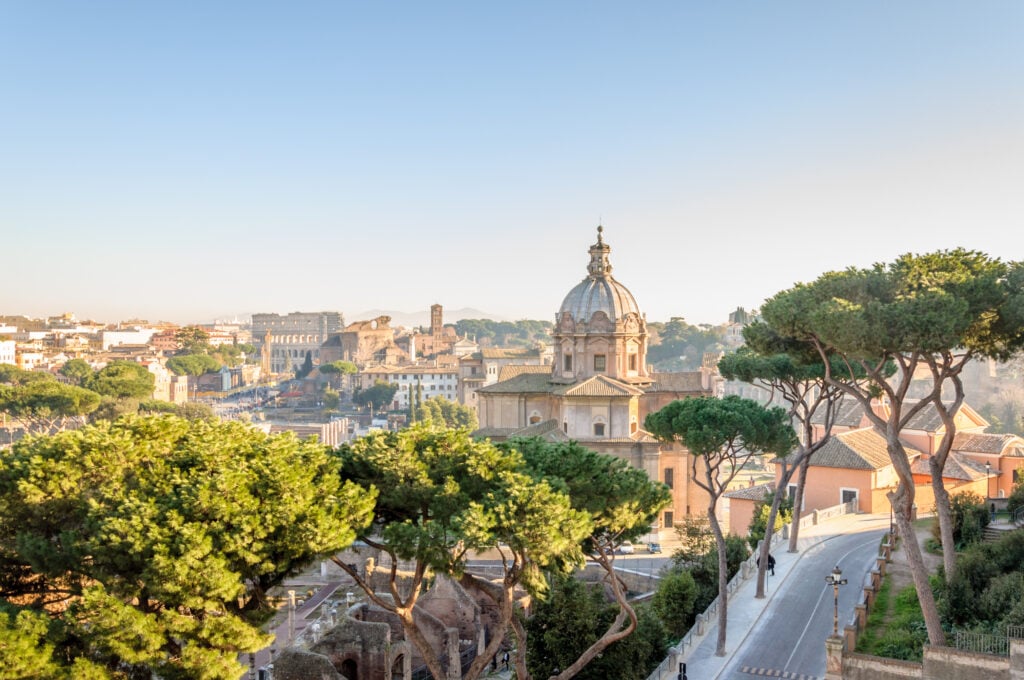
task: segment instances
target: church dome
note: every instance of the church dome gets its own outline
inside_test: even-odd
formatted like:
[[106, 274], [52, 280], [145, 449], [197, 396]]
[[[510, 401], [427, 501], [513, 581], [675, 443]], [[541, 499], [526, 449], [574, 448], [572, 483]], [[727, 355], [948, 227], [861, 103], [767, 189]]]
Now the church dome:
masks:
[[561, 320], [567, 312], [577, 324], [589, 324], [597, 312], [603, 312], [609, 321], [613, 323], [623, 320], [627, 315], [633, 314], [638, 318], [642, 317], [635, 299], [626, 287], [614, 279], [611, 274], [612, 268], [609, 262], [610, 247], [603, 242], [602, 235], [603, 228], [598, 226], [598, 240], [589, 250], [591, 258], [588, 268], [588, 276], [571, 290], [564, 299], [557, 316]]

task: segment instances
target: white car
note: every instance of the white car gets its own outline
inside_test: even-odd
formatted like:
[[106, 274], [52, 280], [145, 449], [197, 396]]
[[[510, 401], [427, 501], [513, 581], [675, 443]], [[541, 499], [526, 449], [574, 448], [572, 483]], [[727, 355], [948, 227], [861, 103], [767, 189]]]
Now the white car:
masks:
[[620, 554], [634, 554], [635, 550], [634, 546], [629, 540], [624, 541], [618, 546], [617, 551]]

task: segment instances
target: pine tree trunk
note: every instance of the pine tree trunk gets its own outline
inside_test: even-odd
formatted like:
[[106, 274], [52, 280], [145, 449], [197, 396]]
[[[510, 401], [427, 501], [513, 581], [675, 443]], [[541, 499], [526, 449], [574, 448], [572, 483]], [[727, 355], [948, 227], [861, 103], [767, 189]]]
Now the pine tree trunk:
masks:
[[718, 585], [719, 589], [718, 600], [718, 632], [715, 656], [724, 656], [726, 652], [727, 618], [728, 590], [728, 574], [726, 545], [724, 536], [721, 527], [715, 514], [715, 500], [712, 496], [712, 502], [708, 510], [709, 521], [715, 538], [718, 556]]
[[930, 644], [934, 646], [945, 646], [946, 640], [931, 585], [930, 579], [911, 520], [915, 496], [915, 489], [909, 461], [903, 448], [897, 437], [893, 436], [887, 437], [890, 456], [900, 480], [900, 484], [895, 493], [895, 501], [893, 511], [913, 578], [920, 606], [927, 630]]
[[798, 542], [801, 512], [803, 505], [803, 499], [810, 459], [808, 455], [801, 463], [799, 470], [798, 482], [795, 497], [793, 500], [793, 520], [791, 524], [791, 528], [789, 540], [788, 552], [793, 553], [798, 552]]
[[932, 484], [940, 530], [940, 538], [942, 545], [944, 574], [946, 583], [950, 583], [954, 575], [956, 567], [956, 549], [953, 528], [953, 521], [948, 491], [944, 487], [940, 470], [938, 475], [933, 469]]
[[[769, 554], [774, 533], [774, 525], [783, 496], [782, 483], [778, 489], [777, 487], [770, 509], [766, 527], [758, 558], [758, 578], [755, 599], [762, 599], [766, 598], [765, 589], [766, 573], [768, 569]], [[789, 476], [784, 474], [780, 480], [784, 483]]]
[[483, 675], [490, 660], [495, 657], [502, 644], [510, 622], [514, 617], [514, 605], [513, 601], [516, 579], [506, 576], [501, 585], [473, 574], [465, 573], [459, 579], [460, 584], [467, 590], [473, 589], [483, 593], [495, 604], [498, 610], [498, 620], [496, 626], [490, 631], [491, 638], [483, 652], [475, 659], [463, 676], [463, 680], [476, 680]]
[[900, 508], [894, 508], [894, 515], [902, 540], [902, 546], [906, 553], [928, 634], [930, 644], [934, 646], [945, 646], [946, 638], [944, 633], [931, 586], [929, 575], [924, 564], [922, 553], [911, 521], [909, 508], [903, 508], [902, 503]]
[[601, 654], [604, 650], [617, 641], [627, 637], [637, 628], [638, 621], [635, 611], [630, 605], [623, 584], [616, 575], [612, 563], [604, 553], [597, 556], [597, 562], [606, 572], [614, 598], [619, 606], [619, 610], [616, 617], [603, 634], [568, 667], [553, 677], [557, 680], [569, 680], [581, 672], [589, 662]]
[[511, 621], [512, 627], [518, 642], [516, 653], [513, 659], [513, 664], [517, 680], [532, 680], [528, 671], [526, 661], [526, 653], [527, 633], [522, 619], [514, 615]]
[[432, 647], [418, 627], [414, 619], [413, 608], [397, 608], [396, 612], [403, 628], [406, 638], [411, 640], [423, 659], [434, 680], [447, 680], [447, 675], [436, 655], [437, 651]]

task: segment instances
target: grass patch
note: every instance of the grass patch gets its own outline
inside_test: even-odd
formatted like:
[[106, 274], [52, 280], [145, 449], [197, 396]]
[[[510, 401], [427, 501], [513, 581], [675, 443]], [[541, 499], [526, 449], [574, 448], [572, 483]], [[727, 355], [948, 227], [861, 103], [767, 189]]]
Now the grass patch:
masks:
[[865, 630], [858, 636], [856, 652], [884, 657], [918, 662], [922, 660], [923, 646], [927, 639], [927, 634], [914, 586], [907, 586], [893, 596], [891, 581], [887, 575], [877, 595], [873, 609], [868, 617]]
[[883, 633], [885, 628], [891, 606], [890, 596], [891, 582], [887, 575], [883, 582], [880, 589], [877, 593], [874, 607], [867, 619], [865, 630], [857, 636], [856, 652], [868, 654], [874, 654], [873, 650], [876, 644], [880, 633]]

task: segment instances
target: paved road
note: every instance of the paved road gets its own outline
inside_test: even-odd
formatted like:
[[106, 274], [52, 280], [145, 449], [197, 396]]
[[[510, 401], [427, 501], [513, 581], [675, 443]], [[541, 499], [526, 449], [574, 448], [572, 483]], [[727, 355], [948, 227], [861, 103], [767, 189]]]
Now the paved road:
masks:
[[849, 584], [839, 587], [839, 626], [840, 632], [850, 619], [868, 573], [873, 566], [884, 530], [875, 530], [838, 536], [808, 549], [781, 585], [769, 576], [768, 589], [779, 588], [772, 599], [772, 606], [765, 611], [720, 677], [741, 679], [761, 675], [799, 679], [823, 678], [825, 671], [824, 640], [833, 630], [834, 590], [825, 583], [825, 578], [838, 564]]

